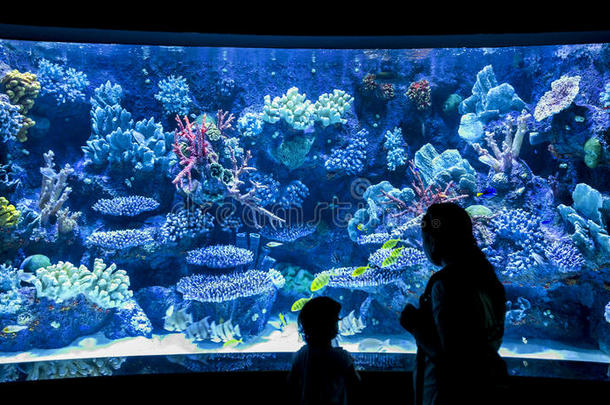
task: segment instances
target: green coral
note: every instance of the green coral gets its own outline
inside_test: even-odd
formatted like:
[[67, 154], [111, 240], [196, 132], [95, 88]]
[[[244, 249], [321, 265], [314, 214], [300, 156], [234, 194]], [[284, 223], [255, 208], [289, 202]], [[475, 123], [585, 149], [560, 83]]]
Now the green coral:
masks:
[[133, 292], [129, 290], [129, 278], [124, 270], [116, 270], [116, 264], [107, 265], [99, 258], [94, 261], [93, 272], [83, 265], [77, 267], [70, 263], [60, 261], [56, 264], [41, 268], [36, 271], [36, 275], [30, 278], [29, 282], [33, 284], [36, 289], [37, 297], [47, 297], [59, 303], [82, 294], [90, 301], [103, 308], [109, 308], [118, 307], [132, 296]]
[[315, 137], [310, 139], [305, 136], [299, 136], [297, 135], [283, 140], [282, 142], [275, 151], [275, 157], [283, 164], [291, 170], [295, 169], [303, 165], [314, 141]]
[[5, 197], [0, 197], [0, 227], [9, 228], [14, 227], [17, 223], [21, 214], [19, 210], [18, 210], [11, 204], [9, 202]]
[[603, 154], [603, 148], [601, 143], [598, 138], [592, 137], [585, 142], [584, 147], [584, 161], [587, 166], [592, 169], [596, 168], [602, 160]]

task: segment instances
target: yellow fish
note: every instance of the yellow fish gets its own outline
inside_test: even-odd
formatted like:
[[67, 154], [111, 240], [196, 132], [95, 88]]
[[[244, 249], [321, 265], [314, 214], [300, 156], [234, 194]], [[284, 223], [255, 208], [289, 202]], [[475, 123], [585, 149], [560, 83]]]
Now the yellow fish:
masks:
[[287, 322], [284, 315], [280, 312], [278, 316], [279, 316], [280, 322], [280, 326], [283, 328], [287, 326]]
[[381, 248], [384, 249], [392, 249], [396, 246], [399, 241], [400, 243], [400, 239], [393, 239], [386, 241], [382, 246]]
[[19, 325], [8, 325], [2, 329], [2, 332], [7, 334], [10, 333], [14, 333], [18, 332], [27, 328], [27, 326]]
[[232, 347], [237, 345], [241, 343], [243, 343], [243, 339], [240, 338], [239, 340], [237, 339], [231, 339], [225, 342], [222, 347], [224, 348], [227, 347]]
[[271, 248], [281, 246], [283, 245], [283, 243], [272, 241], [266, 244], [267, 247]]
[[328, 284], [330, 278], [330, 274], [328, 273], [321, 273], [315, 277], [311, 284], [310, 289], [313, 292], [321, 289]]
[[353, 271], [352, 276], [355, 277], [362, 275], [369, 267], [368, 265], [366, 266], [362, 266], [357, 268]]
[[300, 311], [307, 302], [313, 298], [313, 295], [308, 298], [302, 298], [294, 302], [291, 308], [292, 313], [293, 312], [297, 312]]
[[362, 224], [361, 223], [357, 225], [357, 229], [361, 231], [366, 231], [366, 227]]
[[402, 250], [403, 250], [403, 247], [399, 247], [401, 248], [394, 249], [389, 256], [385, 259], [384, 260], [381, 267], [386, 267], [391, 265], [395, 263], [400, 255]]

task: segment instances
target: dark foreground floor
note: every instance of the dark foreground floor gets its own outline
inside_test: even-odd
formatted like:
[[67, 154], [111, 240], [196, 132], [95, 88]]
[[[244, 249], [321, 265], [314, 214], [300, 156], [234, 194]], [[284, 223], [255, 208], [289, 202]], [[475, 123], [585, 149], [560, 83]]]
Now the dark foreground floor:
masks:
[[[45, 404], [52, 397], [64, 403], [98, 403], [99, 399], [107, 403], [141, 404], [152, 403], [188, 403], [228, 405], [235, 404], [289, 404], [284, 385], [286, 372], [274, 372], [191, 373], [187, 374], [121, 376], [38, 381], [34, 382], [7, 383], [0, 385], [1, 398], [11, 398], [13, 394], [29, 403], [37, 401]], [[522, 377], [510, 377], [510, 391], [504, 403], [519, 405], [528, 404], [542, 405], [547, 404], [610, 404], [610, 382]], [[411, 372], [360, 372], [363, 379], [358, 403], [365, 405], [390, 404], [412, 404]]]

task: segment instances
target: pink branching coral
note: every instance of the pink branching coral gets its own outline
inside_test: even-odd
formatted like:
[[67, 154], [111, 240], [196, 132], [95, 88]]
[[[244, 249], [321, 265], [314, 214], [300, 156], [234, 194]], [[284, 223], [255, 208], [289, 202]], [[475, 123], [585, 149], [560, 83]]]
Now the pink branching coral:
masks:
[[431, 205], [436, 203], [453, 202], [469, 197], [466, 194], [450, 196], [453, 192], [453, 181], [448, 182], [444, 189], [436, 184], [432, 183], [426, 187], [418, 169], [412, 160], [410, 160], [410, 170], [414, 177], [414, 181], [412, 182], [412, 186], [416, 194], [416, 197], [410, 206], [400, 199], [389, 194], [382, 190], [382, 194], [398, 206], [399, 212], [391, 216], [397, 217], [412, 213], [416, 215], [420, 215], [426, 212], [427, 208]]
[[205, 114], [201, 125], [197, 126], [189, 121], [187, 116], [184, 117], [185, 125], [177, 114], [176, 119], [179, 128], [175, 131], [173, 149], [174, 152], [179, 159], [179, 163], [183, 168], [174, 179], [172, 183], [182, 185], [183, 177], [187, 175], [189, 184], [189, 190], [192, 190], [192, 169], [205, 161], [209, 146], [205, 138], [205, 135], [210, 125], [205, 126]]
[[418, 110], [425, 110], [431, 106], [431, 100], [430, 96], [431, 92], [430, 86], [428, 81], [424, 79], [416, 82], [411, 83], [407, 92], [406, 93], [407, 97], [415, 104]]
[[473, 143], [472, 146], [479, 155], [479, 160], [483, 163], [491, 167], [498, 173], [502, 172], [506, 173], [511, 170], [514, 161], [518, 158], [524, 136], [529, 130], [528, 122], [531, 117], [524, 109], [517, 119], [516, 129], [513, 120], [508, 119], [502, 131], [505, 137], [501, 149], [497, 144], [494, 137], [494, 133], [488, 131], [485, 136], [487, 144], [493, 153], [493, 155], [486, 149], [482, 147], [477, 143]]

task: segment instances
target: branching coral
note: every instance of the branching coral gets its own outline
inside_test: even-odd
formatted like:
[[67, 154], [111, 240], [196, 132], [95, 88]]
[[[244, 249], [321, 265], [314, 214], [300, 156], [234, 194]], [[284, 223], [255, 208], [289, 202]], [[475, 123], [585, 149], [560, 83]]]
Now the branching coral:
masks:
[[110, 199], [99, 199], [92, 207], [92, 209], [106, 215], [115, 216], [136, 216], [144, 212], [153, 211], [159, 207], [159, 203], [152, 198], [140, 196], [128, 196], [126, 197], [118, 197]]
[[402, 128], [397, 127], [392, 131], [386, 131], [385, 138], [384, 147], [387, 151], [387, 166], [389, 171], [395, 171], [400, 166], [404, 165], [407, 160], [407, 152], [404, 147], [404, 140], [402, 134]]
[[502, 143], [502, 148], [498, 147], [492, 132], [487, 132], [485, 136], [488, 146], [493, 153], [493, 155], [486, 149], [482, 147], [477, 143], [472, 143], [472, 146], [479, 155], [479, 160], [483, 163], [491, 167], [496, 173], [505, 173], [510, 172], [514, 162], [518, 159], [524, 136], [529, 132], [529, 127], [528, 122], [531, 117], [524, 109], [517, 119], [517, 125], [514, 129], [514, 122], [510, 119], [507, 120], [503, 129], [504, 139]]
[[214, 245], [190, 251], [188, 251], [186, 259], [187, 263], [216, 269], [237, 267], [251, 263], [254, 259], [254, 254], [249, 250], [230, 245]]
[[73, 68], [69, 68], [65, 69], [61, 66], [53, 63], [43, 58], [39, 64], [38, 76], [40, 81], [42, 95], [48, 94], [52, 96], [56, 101], [58, 105], [70, 102], [83, 101], [85, 98], [85, 89], [89, 86], [89, 82], [85, 73], [77, 71]]
[[177, 283], [176, 288], [182, 294], [185, 300], [193, 300], [203, 302], [214, 302], [218, 303], [245, 297], [266, 293], [271, 293], [276, 290], [277, 278], [277, 272], [268, 272], [256, 270], [248, 270], [241, 273], [224, 274], [216, 275], [197, 274], [183, 278]]
[[305, 237], [315, 232], [316, 230], [316, 226], [311, 224], [297, 224], [293, 225], [285, 226], [278, 229], [274, 229], [270, 227], [265, 227], [261, 229], [261, 234], [265, 237], [272, 240], [283, 242], [292, 242], [303, 237]]
[[171, 183], [182, 185], [183, 177], [187, 176], [189, 182], [188, 185], [190, 191], [192, 188], [192, 170], [205, 161], [209, 145], [205, 138], [209, 125], [205, 125], [205, 115], [201, 125], [197, 126], [189, 121], [188, 117], [184, 117], [184, 126], [178, 115], [176, 119], [179, 128], [175, 132], [174, 139], [173, 150], [179, 160], [179, 164], [183, 167]]
[[333, 149], [329, 158], [325, 161], [324, 165], [327, 171], [340, 173], [344, 172], [349, 175], [353, 175], [361, 173], [364, 169], [366, 163], [367, 153], [366, 149], [368, 145], [368, 139], [367, 141], [368, 132], [366, 129], [362, 129], [350, 138], [346, 147]]
[[183, 115], [188, 114], [191, 101], [189, 93], [189, 87], [184, 77], [171, 75], [158, 83], [159, 92], [154, 95], [155, 98], [162, 103], [165, 113], [170, 114], [178, 114]]
[[259, 205], [259, 200], [256, 196], [257, 191], [264, 186], [250, 180], [252, 187], [246, 192], [241, 192], [240, 187], [245, 183], [239, 178], [245, 173], [256, 170], [254, 167], [249, 167], [248, 162], [251, 157], [250, 151], [247, 151], [244, 158], [239, 165], [234, 153], [231, 154], [232, 169], [230, 169], [232, 173], [232, 180], [230, 184], [227, 188], [228, 196], [232, 198], [251, 210], [255, 214], [252, 218], [255, 227], [260, 228], [263, 226], [259, 224], [256, 214], [262, 215], [270, 220], [272, 225], [283, 225], [286, 221], [265, 208]]
[[454, 202], [469, 197], [465, 194], [452, 196], [453, 181], [448, 182], [444, 189], [434, 183], [425, 186], [419, 170], [411, 159], [410, 164], [410, 170], [414, 178], [412, 186], [415, 191], [416, 197], [410, 206], [399, 198], [392, 195], [382, 190], [382, 194], [386, 197], [393, 203], [397, 205], [399, 212], [392, 215], [396, 217], [411, 213], [417, 215], [423, 214], [429, 206], [435, 203], [448, 202]]
[[38, 206], [40, 210], [40, 223], [43, 227], [48, 224], [51, 217], [57, 214], [67, 200], [72, 190], [71, 188], [66, 186], [68, 177], [75, 171], [67, 163], [64, 168], [57, 172], [54, 169], [55, 164], [53, 160], [55, 154], [51, 149], [48, 153], [43, 154], [46, 166], [40, 169], [40, 171], [43, 177]]
[[214, 226], [214, 219], [212, 215], [199, 207], [192, 209], [181, 208], [176, 212], [167, 213], [165, 222], [159, 229], [161, 241], [165, 242], [178, 242], [181, 240], [194, 238], [200, 235], [209, 233]]
[[97, 247], [112, 250], [118, 250], [149, 244], [154, 242], [151, 232], [145, 229], [144, 230], [136, 229], [129, 229], [125, 230], [121, 230], [104, 232], [94, 232], [86, 238], [85, 245], [89, 247]]

